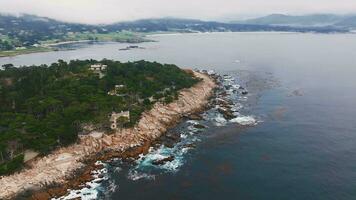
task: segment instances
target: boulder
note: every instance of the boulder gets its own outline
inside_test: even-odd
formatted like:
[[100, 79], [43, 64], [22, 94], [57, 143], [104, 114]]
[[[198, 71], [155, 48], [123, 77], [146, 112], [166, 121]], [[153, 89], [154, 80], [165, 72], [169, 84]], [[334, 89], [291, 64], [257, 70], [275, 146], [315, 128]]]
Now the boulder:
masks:
[[240, 93], [243, 95], [247, 95], [248, 93], [249, 92], [245, 90]]
[[224, 109], [220, 108], [218, 109], [219, 113], [221, 113], [224, 117], [225, 119], [229, 120], [234, 118], [235, 117], [232, 111], [228, 109]]
[[201, 129], [207, 128], [203, 125], [201, 124], [200, 124], [194, 124], [194, 128]]
[[174, 156], [170, 156], [165, 158], [152, 161], [152, 164], [155, 165], [163, 165], [167, 162], [170, 162], [174, 160]]

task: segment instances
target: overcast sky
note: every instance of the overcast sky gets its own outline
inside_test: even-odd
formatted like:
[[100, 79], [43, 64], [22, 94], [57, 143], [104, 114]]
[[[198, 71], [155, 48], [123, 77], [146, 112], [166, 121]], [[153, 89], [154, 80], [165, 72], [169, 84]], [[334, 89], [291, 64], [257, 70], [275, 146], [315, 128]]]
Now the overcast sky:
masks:
[[144, 18], [169, 17], [176, 17], [193, 18], [209, 20], [216, 19], [230, 19], [234, 17], [252, 16], [256, 16], [273, 13], [295, 14], [314, 13], [337, 13], [341, 14], [356, 13], [356, 0], [0, 0], [0, 12], [20, 14], [18, 13], [26, 13], [49, 17], [67, 21], [90, 23], [108, 23], [118, 21], [134, 20]]

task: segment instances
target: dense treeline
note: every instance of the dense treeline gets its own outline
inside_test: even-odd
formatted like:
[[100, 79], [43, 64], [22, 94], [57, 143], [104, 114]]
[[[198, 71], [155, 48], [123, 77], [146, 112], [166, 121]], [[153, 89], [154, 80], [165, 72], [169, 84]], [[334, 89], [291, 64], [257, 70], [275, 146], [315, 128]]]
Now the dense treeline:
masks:
[[[130, 123], [126, 126], [131, 126], [135, 124], [144, 110], [149, 108], [157, 100], [169, 102], [175, 98], [179, 89], [190, 87], [198, 81], [189, 74], [173, 65], [164, 65], [154, 62], [141, 61], [125, 63], [109, 60], [103, 60], [99, 62], [94, 60], [78, 60], [67, 62], [61, 60], [50, 65], [33, 66], [16, 68], [11, 65], [4, 65], [0, 73], [0, 163], [7, 164], [14, 158], [21, 154], [27, 149], [35, 150], [44, 154], [59, 146], [67, 145], [76, 141], [78, 133], [82, 131], [83, 124], [92, 124], [102, 129], [109, 129], [108, 114], [114, 111], [130, 111]], [[100, 78], [97, 74], [89, 69], [91, 64], [101, 63], [108, 66], [103, 72], [104, 76]], [[116, 85], [124, 85], [119, 95], [107, 95]]]

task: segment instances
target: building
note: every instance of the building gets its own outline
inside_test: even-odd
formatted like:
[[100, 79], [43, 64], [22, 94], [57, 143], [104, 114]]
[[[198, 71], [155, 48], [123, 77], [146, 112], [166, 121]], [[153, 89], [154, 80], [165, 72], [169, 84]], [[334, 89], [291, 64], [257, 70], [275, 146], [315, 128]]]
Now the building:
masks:
[[97, 72], [101, 72], [105, 70], [106, 70], [107, 66], [108, 65], [99, 64], [95, 64], [90, 66], [90, 70]]
[[130, 112], [128, 111], [122, 111], [118, 113], [114, 112], [112, 112], [110, 116], [111, 129], [114, 130], [115, 130], [118, 128], [119, 122], [118, 124], [118, 119], [121, 117], [123, 117], [127, 119], [127, 122], [131, 121], [130, 120]]
[[117, 90], [121, 89], [125, 87], [124, 85], [115, 85], [115, 90]]
[[99, 79], [100, 78], [104, 77], [103, 71], [106, 70], [107, 66], [108, 65], [99, 64], [95, 64], [90, 66], [90, 70], [91, 70], [95, 73], [99, 75]]
[[115, 85], [115, 88], [107, 93], [108, 95], [115, 96], [126, 96], [126, 94], [120, 94], [120, 89], [121, 91], [124, 87], [125, 89], [125, 85]]

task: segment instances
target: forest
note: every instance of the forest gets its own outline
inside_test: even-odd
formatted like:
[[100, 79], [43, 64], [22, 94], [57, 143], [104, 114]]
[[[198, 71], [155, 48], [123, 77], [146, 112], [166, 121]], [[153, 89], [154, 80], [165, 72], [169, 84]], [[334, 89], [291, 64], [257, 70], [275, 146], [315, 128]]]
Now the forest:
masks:
[[[28, 149], [44, 155], [59, 147], [69, 145], [77, 141], [78, 134], [83, 133], [83, 124], [91, 124], [104, 131], [110, 131], [109, 118], [110, 112], [130, 111], [130, 121], [123, 126], [128, 127], [134, 126], [144, 111], [150, 108], [157, 101], [168, 103], [178, 97], [178, 91], [196, 84], [199, 80], [189, 73], [174, 65], [143, 61], [122, 63], [118, 61], [104, 59], [100, 61], [92, 60], [74, 60], [67, 62], [61, 60], [50, 65], [30, 66], [15, 67], [11, 64], [3, 65], [0, 72], [0, 175], [10, 173], [19, 168], [23, 163], [23, 152]], [[100, 64], [108, 66], [101, 72], [103, 76], [90, 69], [90, 65]], [[118, 84], [124, 86], [114, 95], [109, 95]]]

